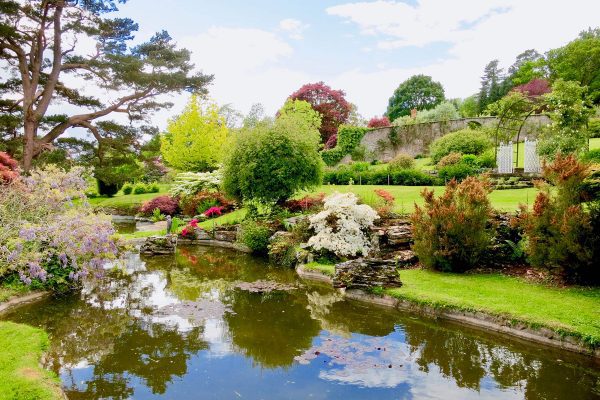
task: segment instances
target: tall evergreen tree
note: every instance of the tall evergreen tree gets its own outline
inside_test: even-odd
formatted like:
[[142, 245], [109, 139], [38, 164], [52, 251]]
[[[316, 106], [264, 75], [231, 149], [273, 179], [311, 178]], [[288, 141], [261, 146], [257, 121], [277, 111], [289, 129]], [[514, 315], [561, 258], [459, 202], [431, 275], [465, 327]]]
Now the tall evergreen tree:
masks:
[[[124, 113], [133, 121], [141, 121], [152, 112], [171, 105], [159, 99], [162, 94], [184, 91], [205, 92], [213, 77], [199, 73], [193, 73], [189, 50], [177, 49], [168, 33], [164, 31], [157, 33], [148, 41], [133, 47], [128, 46], [139, 26], [128, 18], [108, 18], [104, 14], [118, 11], [115, 0], [93, 0], [79, 1], [57, 0], [0, 0], [0, 65], [5, 72], [0, 83], [0, 110], [4, 114], [0, 121], [0, 134], [21, 138], [23, 146], [22, 162], [26, 171], [30, 168], [33, 159], [71, 128], [93, 129], [96, 120], [114, 113]], [[52, 114], [61, 101], [74, 105], [77, 111], [69, 115]], [[82, 39], [91, 40], [96, 44], [93, 54], [81, 47]], [[85, 88], [71, 85], [73, 79], [66, 79], [68, 75], [84, 78]], [[94, 94], [102, 91], [102, 98]], [[121, 4], [127, 0], [117, 0]]]
[[485, 111], [487, 105], [499, 100], [504, 94], [502, 84], [502, 69], [498, 67], [499, 62], [497, 59], [489, 62], [484, 69], [484, 74], [481, 79], [481, 85], [478, 97], [478, 103], [479, 113]]

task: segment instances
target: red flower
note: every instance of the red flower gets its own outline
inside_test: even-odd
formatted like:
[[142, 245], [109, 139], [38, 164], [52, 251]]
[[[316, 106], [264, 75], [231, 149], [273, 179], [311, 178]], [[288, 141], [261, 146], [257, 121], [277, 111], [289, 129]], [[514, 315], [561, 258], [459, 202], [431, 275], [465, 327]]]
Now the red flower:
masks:
[[194, 228], [197, 228], [198, 226], [198, 220], [194, 219], [190, 221], [189, 225]]
[[186, 227], [182, 229], [181, 234], [183, 236], [187, 236], [187, 235], [189, 232], [187, 228], [188, 227]]
[[219, 216], [222, 215], [222, 211], [223, 207], [219, 206], [213, 206], [215, 207], [211, 207], [203, 213], [207, 217]]

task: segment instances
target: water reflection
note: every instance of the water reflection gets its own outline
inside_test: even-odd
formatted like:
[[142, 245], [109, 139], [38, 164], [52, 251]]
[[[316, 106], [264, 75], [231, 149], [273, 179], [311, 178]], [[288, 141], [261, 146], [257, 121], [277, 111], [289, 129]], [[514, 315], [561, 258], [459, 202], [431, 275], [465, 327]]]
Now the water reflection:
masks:
[[472, 398], [581, 399], [600, 398], [600, 374], [598, 365], [586, 358], [512, 341], [444, 323], [403, 315], [395, 311], [343, 300], [340, 294], [325, 286], [306, 283], [301, 289], [263, 293], [254, 293], [236, 288], [236, 283], [268, 280], [294, 285], [300, 283], [294, 272], [270, 267], [263, 260], [221, 249], [181, 249], [176, 256], [144, 258], [132, 254], [119, 278], [108, 280], [76, 297], [49, 300], [20, 309], [7, 317], [13, 320], [44, 327], [53, 337], [47, 365], [61, 375], [69, 399], [113, 399], [166, 397], [171, 398], [318, 398], [404, 399], [419, 398], [467, 399]]

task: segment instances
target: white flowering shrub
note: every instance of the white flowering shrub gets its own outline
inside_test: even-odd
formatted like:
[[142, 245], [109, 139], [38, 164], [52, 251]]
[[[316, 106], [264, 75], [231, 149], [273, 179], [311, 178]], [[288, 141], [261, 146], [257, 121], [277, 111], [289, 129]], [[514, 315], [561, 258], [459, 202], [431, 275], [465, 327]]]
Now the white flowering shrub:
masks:
[[176, 196], [190, 196], [205, 190], [214, 190], [218, 189], [221, 183], [222, 176], [220, 170], [216, 170], [211, 172], [201, 172], [197, 173], [191, 172], [180, 173], [175, 177], [173, 185], [170, 190], [171, 195]]
[[375, 220], [379, 218], [378, 214], [369, 205], [359, 205], [357, 196], [352, 193], [336, 193], [324, 199], [324, 210], [314, 215], [309, 218], [311, 226], [316, 234], [309, 239], [308, 244], [315, 250], [327, 250], [340, 257], [355, 256], [359, 254], [366, 255], [370, 249], [370, 243], [368, 235], [368, 228], [372, 226]]

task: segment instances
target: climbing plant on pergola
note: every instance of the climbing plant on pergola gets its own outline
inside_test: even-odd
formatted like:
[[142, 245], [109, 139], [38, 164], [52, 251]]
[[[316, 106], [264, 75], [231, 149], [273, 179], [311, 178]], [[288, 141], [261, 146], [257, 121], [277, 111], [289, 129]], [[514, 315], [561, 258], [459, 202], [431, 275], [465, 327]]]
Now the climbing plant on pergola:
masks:
[[[501, 99], [494, 103], [488, 106], [488, 111], [499, 118], [495, 130], [494, 137], [496, 150], [501, 142], [510, 142], [516, 135], [516, 142], [518, 143], [520, 139], [521, 133], [527, 119], [533, 114], [542, 108], [540, 96], [529, 96], [519, 91], [512, 91]], [[519, 147], [517, 146], [515, 161], [517, 164], [519, 153]], [[495, 155], [495, 160], [497, 156], [497, 149]]]

